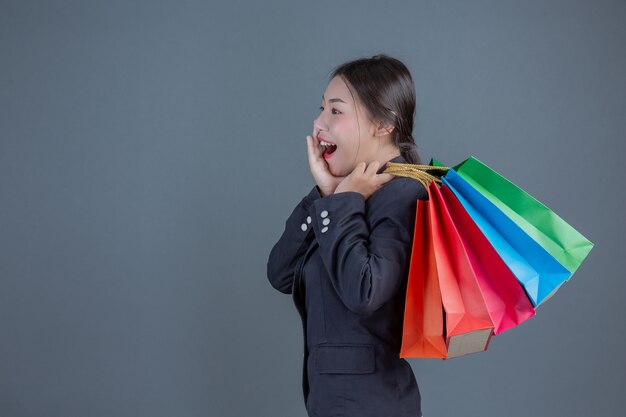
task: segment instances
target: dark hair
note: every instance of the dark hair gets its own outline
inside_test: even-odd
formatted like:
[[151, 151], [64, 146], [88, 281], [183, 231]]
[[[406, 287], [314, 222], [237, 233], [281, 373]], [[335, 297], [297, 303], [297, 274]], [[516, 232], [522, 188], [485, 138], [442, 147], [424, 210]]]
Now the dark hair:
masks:
[[393, 143], [399, 148], [401, 154], [408, 163], [420, 164], [420, 157], [412, 134], [415, 115], [415, 87], [410, 73], [406, 66], [399, 60], [380, 53], [370, 58], [362, 58], [347, 62], [337, 67], [331, 74], [330, 79], [340, 75], [356, 94], [359, 100], [369, 113], [370, 118], [381, 121], [394, 127], [392, 134]]

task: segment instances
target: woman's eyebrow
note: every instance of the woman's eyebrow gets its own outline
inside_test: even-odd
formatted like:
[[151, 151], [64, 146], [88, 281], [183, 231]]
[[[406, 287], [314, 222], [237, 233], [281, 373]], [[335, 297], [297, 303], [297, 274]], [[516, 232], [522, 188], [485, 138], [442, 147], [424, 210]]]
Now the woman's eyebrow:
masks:
[[[345, 101], [339, 98], [331, 98], [333, 99], [329, 99], [329, 103], [340, 102], [346, 104], [348, 104]], [[324, 96], [322, 96], [322, 100], [325, 101]]]

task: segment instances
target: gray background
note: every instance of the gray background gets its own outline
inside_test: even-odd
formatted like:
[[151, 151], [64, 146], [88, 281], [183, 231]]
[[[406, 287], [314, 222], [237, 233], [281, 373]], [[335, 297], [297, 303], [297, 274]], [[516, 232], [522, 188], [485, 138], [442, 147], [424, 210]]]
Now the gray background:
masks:
[[330, 70], [343, 61], [384, 51], [405, 61], [414, 75], [418, 97], [416, 136], [422, 156], [454, 164], [473, 154], [523, 187], [597, 244], [573, 279], [528, 322], [495, 338], [488, 352], [448, 361], [410, 359], [422, 390], [424, 416], [619, 416], [626, 379], [624, 352], [625, 250], [624, 195], [626, 118], [626, 3], [622, 1], [246, 1], [0, 1], [0, 413], [1, 417], [88, 416], [305, 416], [300, 383], [302, 347], [301, 325], [291, 298], [274, 291], [265, 278], [266, 258], [293, 207], [313, 184], [306, 162], [305, 136], [310, 132]]

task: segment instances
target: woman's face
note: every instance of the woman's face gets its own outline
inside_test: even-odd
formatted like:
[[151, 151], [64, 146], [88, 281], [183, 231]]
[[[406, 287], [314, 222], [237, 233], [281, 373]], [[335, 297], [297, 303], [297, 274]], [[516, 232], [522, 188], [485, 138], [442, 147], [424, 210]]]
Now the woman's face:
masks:
[[[353, 98], [345, 82], [341, 77], [337, 76], [330, 81], [322, 97], [321, 112], [314, 122], [314, 136], [318, 141], [324, 153], [323, 156], [327, 163], [331, 174], [342, 177], [351, 173], [359, 162], [370, 162], [374, 160], [379, 147], [381, 138], [374, 136], [376, 131], [374, 124], [370, 121], [366, 111], [358, 101], [356, 96]], [[332, 144], [332, 146], [323, 146], [324, 142]]]

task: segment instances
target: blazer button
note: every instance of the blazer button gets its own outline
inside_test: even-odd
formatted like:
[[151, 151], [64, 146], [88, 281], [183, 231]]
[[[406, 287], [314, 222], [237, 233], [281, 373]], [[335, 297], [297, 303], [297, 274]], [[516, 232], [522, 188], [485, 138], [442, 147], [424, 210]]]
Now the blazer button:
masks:
[[330, 223], [330, 218], [325, 218], [326, 219], [323, 219], [322, 223], [325, 227], [326, 226]]
[[325, 210], [321, 212], [320, 215], [322, 218], [326, 218], [328, 215], [329, 214], [328, 211]]
[[306, 231], [307, 230], [307, 226], [304, 222], [301, 226], [302, 231]]
[[307, 224], [311, 224], [312, 220], [312, 219], [309, 215], [306, 220]]
[[328, 227], [325, 227], [321, 229], [321, 233], [326, 233], [328, 231]]

